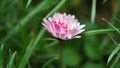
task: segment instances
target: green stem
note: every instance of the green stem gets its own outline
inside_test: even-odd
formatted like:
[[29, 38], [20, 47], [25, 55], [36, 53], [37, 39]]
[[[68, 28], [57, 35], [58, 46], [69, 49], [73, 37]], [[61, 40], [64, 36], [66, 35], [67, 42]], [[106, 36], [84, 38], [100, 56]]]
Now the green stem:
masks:
[[58, 45], [59, 51], [59, 56], [60, 64], [60, 68], [65, 68], [64, 62], [63, 61], [62, 48], [63, 40], [59, 40], [59, 47]]
[[98, 0], [92, 0], [92, 4], [91, 17], [91, 21], [94, 25], [96, 13], [96, 1]]

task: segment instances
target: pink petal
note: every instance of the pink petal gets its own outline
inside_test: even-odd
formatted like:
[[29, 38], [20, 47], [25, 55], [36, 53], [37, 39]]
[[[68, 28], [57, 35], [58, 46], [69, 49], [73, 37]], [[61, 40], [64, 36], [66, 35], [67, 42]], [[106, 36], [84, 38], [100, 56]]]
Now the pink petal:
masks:
[[86, 30], [82, 28], [86, 27], [84, 26], [86, 25], [80, 25], [80, 24], [77, 19], [76, 20], [74, 15], [72, 15], [68, 14], [68, 16], [65, 12], [64, 14], [58, 13], [56, 13], [52, 16], [54, 17], [49, 17], [48, 20], [46, 19], [43, 20], [44, 23], [41, 24], [46, 27], [47, 31], [53, 35], [54, 37], [59, 38], [65, 40], [71, 39], [74, 38], [79, 38], [82, 36], [75, 36], [78, 34]]

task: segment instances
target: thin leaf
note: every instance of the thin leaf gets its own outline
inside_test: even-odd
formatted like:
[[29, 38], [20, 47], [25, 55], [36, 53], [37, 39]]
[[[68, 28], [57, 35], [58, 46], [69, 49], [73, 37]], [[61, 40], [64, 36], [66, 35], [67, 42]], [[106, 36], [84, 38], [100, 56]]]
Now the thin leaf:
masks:
[[32, 68], [30, 64], [30, 62], [28, 62], [28, 68]]
[[111, 64], [110, 68], [115, 68], [116, 65], [120, 58], [120, 51], [117, 55], [117, 57], [116, 57], [114, 62]]
[[91, 17], [91, 23], [94, 23], [95, 22], [96, 12], [96, 0], [92, 0], [92, 4]]
[[25, 39], [25, 35], [24, 30], [20, 23], [19, 22], [20, 32], [20, 37], [23, 43], [26, 42]]
[[3, 51], [4, 45], [2, 44], [0, 48], [0, 68], [3, 68]]
[[108, 58], [107, 62], [107, 66], [108, 65], [114, 56], [116, 54], [117, 54], [120, 49], [120, 43], [113, 51]]
[[17, 51], [15, 51], [10, 58], [9, 62], [8, 63], [7, 68], [13, 68], [12, 65], [13, 67], [15, 55], [17, 54]]
[[43, 40], [47, 40], [50, 41], [48, 40], [52, 41], [56, 41], [56, 39], [54, 38], [46, 38]]
[[32, 47], [31, 47], [34, 41], [33, 38], [28, 45], [24, 54], [22, 58], [21, 56], [21, 60], [19, 65], [18, 68], [24, 68], [24, 67], [28, 60], [30, 56], [32, 49], [31, 51]]
[[0, 48], [0, 51], [3, 51], [4, 45], [3, 43]]
[[44, 18], [46, 18], [50, 16], [58, 10], [59, 10], [62, 5], [63, 7], [63, 5], [66, 1], [67, 0], [62, 0], [50, 13]]
[[118, 46], [118, 44], [111, 35], [112, 34], [108, 34], [113, 42], [114, 42], [115, 45]]
[[60, 42], [56, 41], [53, 41], [53, 42], [49, 44], [46, 46], [43, 47], [46, 48], [54, 46]]
[[119, 29], [118, 29], [108, 21], [104, 18], [101, 18], [106, 22], [113, 28], [120, 34], [120, 33]]
[[117, 46], [116, 49], [114, 49], [112, 53], [110, 55], [108, 59], [107, 64], [108, 65], [114, 56], [119, 50], [120, 48], [120, 44], [118, 44], [110, 34], [109, 35], [111, 39], [115, 44]]
[[94, 30], [88, 31], [83, 34], [88, 35], [101, 34], [106, 33], [115, 32], [117, 30], [113, 29], [97, 29], [99, 30]]
[[28, 0], [26, 7], [27, 9], [28, 7], [32, 1], [33, 0]]
[[57, 58], [59, 57], [55, 57], [51, 59], [46, 62], [42, 67], [43, 68], [47, 68], [47, 65], [54, 61], [55, 60], [59, 59]]
[[120, 20], [115, 16], [114, 15], [114, 19], [118, 21], [120, 24]]
[[46, 46], [43, 47], [46, 48], [54, 46], [60, 42], [56, 39], [52, 38], [46, 38], [43, 40], [54, 41]]

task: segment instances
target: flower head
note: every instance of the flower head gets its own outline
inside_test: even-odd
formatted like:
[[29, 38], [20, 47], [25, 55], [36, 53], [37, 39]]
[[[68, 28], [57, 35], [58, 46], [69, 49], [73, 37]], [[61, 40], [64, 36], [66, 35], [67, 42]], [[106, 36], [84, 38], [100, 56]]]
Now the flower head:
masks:
[[77, 19], [76, 20], [74, 15], [66, 15], [66, 13], [62, 14], [60, 13], [56, 13], [52, 16], [54, 17], [50, 17], [47, 19], [43, 19], [43, 22], [45, 23], [42, 23], [46, 28], [48, 32], [54, 36], [54, 37], [64, 40], [66, 40], [74, 38], [79, 38], [82, 37], [77, 35], [81, 33], [86, 29], [82, 29], [86, 26], [84, 25], [80, 25], [80, 24]]

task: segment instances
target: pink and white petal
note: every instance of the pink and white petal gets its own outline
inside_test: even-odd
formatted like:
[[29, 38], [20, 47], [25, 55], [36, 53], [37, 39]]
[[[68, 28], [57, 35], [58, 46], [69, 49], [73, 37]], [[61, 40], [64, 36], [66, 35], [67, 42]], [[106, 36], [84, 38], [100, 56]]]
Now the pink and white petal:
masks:
[[80, 30], [82, 29], [78, 30], [72, 35], [74, 36], [83, 32], [84, 31], [86, 30], [84, 29]]
[[72, 37], [72, 35], [68, 33], [67, 32], [66, 37], [67, 39], [71, 39]]
[[74, 19], [75, 19], [75, 16], [74, 15], [70, 16]]
[[63, 13], [63, 16], [66, 16], [66, 13]]
[[52, 18], [50, 17], [48, 18], [49, 22], [52, 22]]
[[47, 26], [49, 26], [49, 24], [50, 22], [45, 19], [43, 19], [44, 24]]
[[81, 38], [81, 36], [74, 36], [76, 37], [72, 37], [75, 38]]
[[46, 24], [42, 23], [43, 26], [50, 32], [51, 31], [49, 26]]
[[78, 29], [81, 29], [85, 27], [87, 25], [80, 25]]
[[65, 37], [65, 34], [61, 34], [61, 37], [64, 41]]
[[48, 31], [55, 36], [56, 36], [54, 29], [54, 28], [50, 22], [49, 23], [46, 19], [42, 20], [44, 21], [44, 24]]
[[43, 23], [41, 24], [45, 27], [48, 27]]
[[84, 30], [85, 32], [85, 29], [81, 29], [85, 27], [85, 25], [80, 25], [74, 34], [73, 33], [74, 36], [78, 34], [83, 32]]
[[48, 28], [52, 30], [53, 29], [52, 26], [52, 24], [47, 20], [45, 19], [43, 20], [45, 25], [48, 27], [50, 27]]

